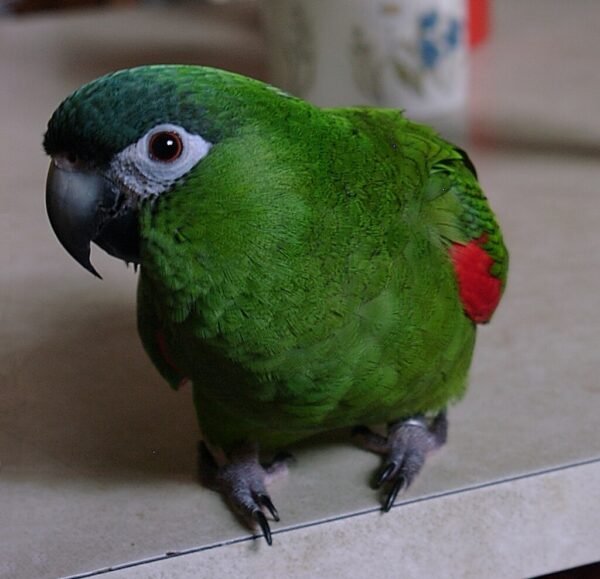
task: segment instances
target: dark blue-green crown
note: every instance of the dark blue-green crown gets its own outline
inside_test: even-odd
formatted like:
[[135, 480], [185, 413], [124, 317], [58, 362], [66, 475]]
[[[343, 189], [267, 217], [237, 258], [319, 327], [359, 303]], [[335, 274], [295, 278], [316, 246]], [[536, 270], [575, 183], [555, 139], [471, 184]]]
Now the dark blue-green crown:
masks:
[[100, 165], [106, 163], [118, 152], [141, 137], [150, 129], [160, 123], [178, 124], [214, 143], [235, 131], [251, 117], [268, 116], [274, 102], [285, 100], [279, 92], [260, 82], [232, 73], [205, 67], [170, 65], [154, 65], [125, 70], [109, 74], [81, 87], [66, 99], [51, 116], [43, 144], [47, 154], [72, 153], [84, 161]]

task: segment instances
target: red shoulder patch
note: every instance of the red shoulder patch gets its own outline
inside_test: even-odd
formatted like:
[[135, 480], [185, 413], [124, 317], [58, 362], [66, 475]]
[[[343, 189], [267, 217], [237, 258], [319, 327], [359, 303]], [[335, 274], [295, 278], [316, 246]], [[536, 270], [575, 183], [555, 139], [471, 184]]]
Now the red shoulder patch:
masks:
[[486, 235], [470, 242], [466, 245], [455, 243], [450, 247], [450, 254], [456, 273], [458, 281], [460, 298], [463, 304], [466, 313], [475, 323], [483, 323], [489, 321], [500, 300], [501, 294], [501, 280], [495, 277], [490, 273], [490, 269], [494, 262], [491, 256], [481, 247], [486, 241]]

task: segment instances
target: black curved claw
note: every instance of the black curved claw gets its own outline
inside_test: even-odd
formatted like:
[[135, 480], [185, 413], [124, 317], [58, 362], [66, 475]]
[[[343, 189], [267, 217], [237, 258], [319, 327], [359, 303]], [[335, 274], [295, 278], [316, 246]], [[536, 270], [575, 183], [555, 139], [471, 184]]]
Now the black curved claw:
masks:
[[269, 496], [265, 494], [258, 495], [258, 501], [261, 506], [265, 506], [275, 521], [279, 523], [280, 519], [277, 510], [273, 504]]
[[388, 512], [392, 507], [399, 492], [406, 487], [406, 478], [401, 474], [394, 483], [386, 499], [383, 509], [384, 512]]
[[396, 462], [392, 461], [383, 469], [377, 478], [375, 482], [375, 488], [377, 489], [381, 487], [384, 483], [388, 481], [399, 465]]
[[252, 515], [260, 527], [263, 533], [265, 540], [270, 547], [272, 544], [272, 540], [271, 531], [267, 520], [264, 514], [260, 510], [257, 510], [252, 513]]

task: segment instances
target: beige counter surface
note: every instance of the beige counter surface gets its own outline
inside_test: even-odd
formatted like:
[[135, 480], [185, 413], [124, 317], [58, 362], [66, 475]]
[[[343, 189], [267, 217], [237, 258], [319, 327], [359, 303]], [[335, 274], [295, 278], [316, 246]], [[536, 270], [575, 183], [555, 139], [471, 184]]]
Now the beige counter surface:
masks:
[[421, 477], [387, 516], [380, 515], [377, 495], [367, 483], [379, 459], [352, 446], [345, 433], [293, 449], [298, 461], [287, 478], [271, 488], [283, 521], [273, 525], [273, 548], [242, 529], [217, 495], [198, 486], [194, 451], [198, 433], [189, 389], [174, 393], [165, 385], [143, 353], [135, 328], [135, 274], [97, 250], [94, 259], [105, 280], [91, 277], [62, 250], [49, 228], [43, 204], [47, 162], [40, 145], [46, 122], [58, 102], [77, 86], [110, 70], [149, 62], [193, 62], [223, 67], [266, 78], [264, 49], [252, 3], [215, 7], [80, 12], [0, 20], [0, 197], [1, 201], [0, 448], [0, 577], [22, 579], [90, 575], [115, 567], [109, 577], [365, 577], [523, 577], [600, 560], [600, 135], [598, 55], [600, 51], [600, 4], [594, 1], [508, 0], [500, 4], [493, 41], [474, 55], [473, 102], [468, 148], [505, 231], [512, 258], [509, 288], [493, 323], [481, 329], [467, 398], [450, 410], [450, 440], [444, 450], [431, 457]]

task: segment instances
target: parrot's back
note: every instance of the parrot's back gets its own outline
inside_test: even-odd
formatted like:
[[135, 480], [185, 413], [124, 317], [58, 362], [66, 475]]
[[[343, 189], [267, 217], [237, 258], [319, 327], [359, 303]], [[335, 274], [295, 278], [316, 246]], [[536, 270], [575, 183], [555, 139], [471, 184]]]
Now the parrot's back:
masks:
[[397, 111], [362, 109], [319, 110], [304, 103], [288, 117], [287, 127], [265, 130], [260, 125], [214, 150], [176, 196], [161, 198], [141, 221], [143, 265], [139, 289], [139, 326], [144, 344], [158, 368], [174, 387], [186, 378], [192, 379], [200, 425], [206, 437], [225, 449], [249, 440], [275, 447], [322, 430], [436, 412], [463, 394], [475, 339], [475, 323], [490, 320], [505, 283], [507, 256], [498, 227], [466, 155], [420, 125], [409, 122]]

